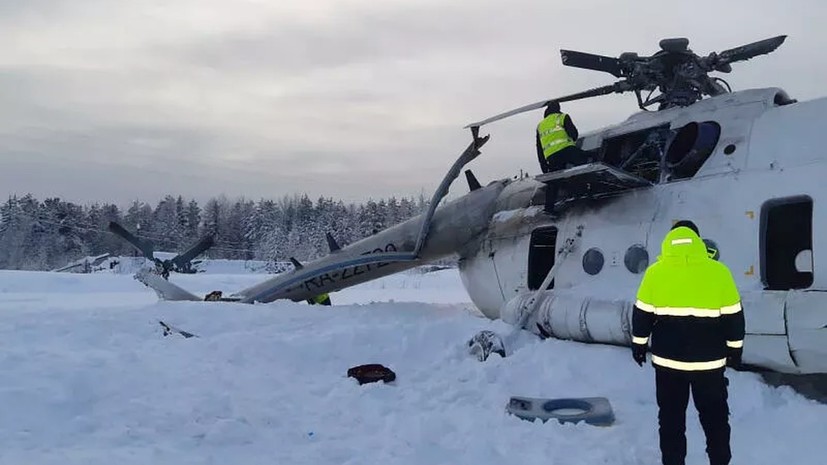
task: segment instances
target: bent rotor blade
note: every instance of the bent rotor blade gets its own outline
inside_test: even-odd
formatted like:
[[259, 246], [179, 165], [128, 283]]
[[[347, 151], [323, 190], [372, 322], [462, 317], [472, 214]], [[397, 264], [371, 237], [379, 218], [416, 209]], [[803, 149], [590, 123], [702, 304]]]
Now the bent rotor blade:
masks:
[[184, 253], [178, 255], [170, 261], [180, 268], [181, 268], [187, 263], [214, 245], [213, 236], [207, 236], [203, 238], [196, 244]]
[[584, 69], [606, 72], [618, 78], [622, 77], [621, 63], [619, 59], [605, 56], [569, 50], [560, 50], [563, 65], [573, 67]]
[[491, 117], [477, 122], [468, 124], [463, 128], [479, 127], [503, 119], [525, 112], [545, 107], [551, 100], [545, 100], [531, 104], [503, 113]]
[[114, 221], [109, 223], [108, 229], [128, 242], [136, 248], [147, 258], [154, 261], [153, 247], [152, 244], [141, 240], [136, 237], [127, 230]]
[[614, 84], [600, 87], [554, 99], [545, 100], [531, 104], [493, 116], [484, 120], [466, 125], [464, 128], [478, 127], [522, 113], [544, 107], [550, 102], [554, 101], [562, 103], [563, 102], [571, 101], [618, 92], [623, 92], [632, 88], [626, 81], [619, 81]]
[[783, 44], [787, 36], [782, 34], [781, 36], [766, 39], [734, 48], [726, 50], [718, 54], [719, 61], [723, 63], [729, 63], [748, 60], [756, 56], [770, 53]]

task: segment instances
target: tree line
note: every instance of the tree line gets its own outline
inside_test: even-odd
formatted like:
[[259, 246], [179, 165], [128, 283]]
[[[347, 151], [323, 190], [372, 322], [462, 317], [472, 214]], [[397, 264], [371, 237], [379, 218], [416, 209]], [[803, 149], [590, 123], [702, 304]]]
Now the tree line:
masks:
[[315, 259], [328, 253], [324, 232], [331, 232], [339, 243], [343, 246], [423, 212], [428, 207], [428, 200], [421, 196], [417, 199], [393, 197], [357, 204], [321, 197], [314, 202], [307, 194], [287, 196], [277, 200], [263, 199], [256, 201], [242, 198], [231, 200], [224, 196], [211, 198], [201, 206], [197, 201], [169, 195], [160, 200], [154, 208], [148, 203], [136, 199], [125, 210], [112, 203], [81, 205], [55, 198], [40, 201], [30, 194], [21, 197], [12, 196], [0, 206], [0, 269], [47, 270], [56, 268], [83, 257], [109, 253], [113, 255], [137, 255], [136, 249], [107, 230], [109, 222], [116, 221], [136, 235], [153, 243], [155, 251], [182, 252], [203, 236], [211, 234], [216, 244], [204, 254], [210, 258], [281, 261], [294, 257], [302, 261]]

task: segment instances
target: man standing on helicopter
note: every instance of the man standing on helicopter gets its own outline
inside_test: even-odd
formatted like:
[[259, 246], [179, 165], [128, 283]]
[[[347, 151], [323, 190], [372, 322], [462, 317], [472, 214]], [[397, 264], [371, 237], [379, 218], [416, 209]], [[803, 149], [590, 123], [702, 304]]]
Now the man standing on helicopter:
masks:
[[579, 160], [582, 153], [576, 146], [575, 142], [579, 136], [578, 130], [569, 115], [561, 112], [559, 103], [553, 101], [548, 103], [544, 112], [544, 119], [539, 122], [536, 129], [536, 146], [538, 158], [542, 172], [545, 173], [564, 168], [568, 164], [580, 164]]
[[[580, 134], [568, 114], [562, 113], [558, 102], [552, 101], [547, 104], [544, 114], [544, 119], [539, 122], [536, 129], [536, 149], [542, 173], [564, 169], [570, 165], [574, 166], [583, 164], [588, 161], [588, 154], [576, 146], [575, 142]], [[550, 214], [557, 199], [558, 188], [555, 182], [546, 187], [546, 195], [545, 210]]]
[[684, 465], [686, 452], [685, 422], [690, 390], [705, 434], [710, 465], [728, 465], [731, 459], [727, 380], [724, 374], [726, 366], [736, 367], [740, 365], [745, 329], [745, 322], [738, 291], [730, 270], [722, 263], [711, 258], [695, 224], [690, 221], [678, 221], [662, 241], [662, 255], [646, 270], [637, 293], [632, 320], [632, 356], [641, 367], [645, 361], [651, 334], [652, 340], [651, 349], [656, 378], [656, 396], [659, 409], [659, 439], [663, 465]]

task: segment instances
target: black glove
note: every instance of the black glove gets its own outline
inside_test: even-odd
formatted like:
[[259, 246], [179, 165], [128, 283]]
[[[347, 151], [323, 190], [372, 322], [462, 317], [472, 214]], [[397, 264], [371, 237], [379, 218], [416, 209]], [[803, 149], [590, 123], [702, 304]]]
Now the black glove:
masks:
[[643, 344], [636, 344], [632, 343], [632, 353], [634, 361], [641, 367], [646, 360], [647, 345]]
[[740, 368], [741, 364], [742, 353], [743, 349], [741, 348], [728, 348], [727, 359], [727, 366], [735, 369]]

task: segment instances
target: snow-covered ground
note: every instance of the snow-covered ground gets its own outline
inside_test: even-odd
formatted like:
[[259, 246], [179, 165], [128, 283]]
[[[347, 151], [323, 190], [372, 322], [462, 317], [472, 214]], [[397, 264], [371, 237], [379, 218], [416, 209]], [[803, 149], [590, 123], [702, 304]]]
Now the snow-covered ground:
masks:
[[[406, 273], [333, 294], [333, 308], [286, 302], [252, 306], [226, 303], [159, 303], [154, 293], [127, 275], [0, 272], [0, 464], [475, 464], [519, 464], [636, 465], [660, 463], [652, 368], [634, 365], [627, 349], [553, 340], [540, 341], [523, 333], [512, 356], [479, 363], [465, 353], [465, 340], [483, 328], [506, 334], [510, 327], [477, 316], [454, 269], [430, 274]], [[827, 433], [827, 406], [800, 397], [788, 388], [767, 387], [756, 374], [730, 372], [734, 465], [824, 465]], [[608, 396], [618, 421], [611, 427], [522, 421], [503, 411], [511, 395], [545, 397]], [[240, 289], [267, 276], [201, 274], [170, 277], [183, 286], [197, 292]], [[398, 374], [395, 383], [361, 385], [346, 376], [348, 367], [365, 363], [383, 363]], [[706, 465], [703, 435], [691, 406], [688, 423], [689, 465]], [[200, 338], [162, 337], [159, 318], [197, 334]]]

